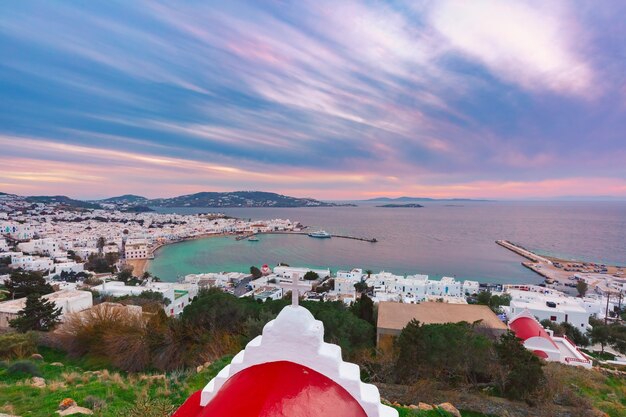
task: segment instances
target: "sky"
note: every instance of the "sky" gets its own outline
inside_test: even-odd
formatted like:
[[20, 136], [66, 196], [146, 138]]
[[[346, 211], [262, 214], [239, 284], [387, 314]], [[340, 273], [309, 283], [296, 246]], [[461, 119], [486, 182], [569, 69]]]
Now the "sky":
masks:
[[337, 1], [315, 0], [279, 1], [45, 1], [0, 2], [0, 191], [29, 195], [63, 194], [78, 198], [96, 198], [131, 193], [151, 197], [166, 197], [204, 191], [260, 190], [321, 199], [352, 199], [401, 196], [518, 199], [568, 197], [626, 197], [626, 2], [620, 0], [536, 1], [459, 0]]

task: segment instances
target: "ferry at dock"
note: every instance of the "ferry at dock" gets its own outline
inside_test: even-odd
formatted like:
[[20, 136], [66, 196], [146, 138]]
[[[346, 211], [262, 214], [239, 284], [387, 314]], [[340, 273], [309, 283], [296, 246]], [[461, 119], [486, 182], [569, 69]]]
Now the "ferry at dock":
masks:
[[332, 236], [332, 235], [323, 230], [321, 230], [319, 231], [313, 232], [308, 234], [309, 237], [318, 238], [331, 238]]

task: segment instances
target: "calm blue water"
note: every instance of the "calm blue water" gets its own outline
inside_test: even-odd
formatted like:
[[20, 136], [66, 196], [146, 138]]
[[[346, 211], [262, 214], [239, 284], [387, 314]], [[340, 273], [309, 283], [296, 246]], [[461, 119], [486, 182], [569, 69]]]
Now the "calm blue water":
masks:
[[[236, 241], [232, 238], [214, 238], [185, 242], [164, 247], [148, 269], [167, 281], [189, 273], [249, 270], [250, 265], [275, 264], [279, 262], [316, 267], [329, 267], [333, 270], [352, 267], [376, 270], [385, 270], [400, 274], [422, 273], [437, 277], [444, 275], [495, 283], [537, 283], [542, 279], [521, 265], [522, 258], [493, 243], [498, 239], [509, 239], [541, 254], [622, 265], [626, 263], [626, 202], [570, 202], [566, 203], [526, 202], [484, 202], [449, 204], [451, 203], [421, 203], [426, 207], [417, 209], [401, 209], [378, 208], [371, 204], [354, 207], [320, 208], [264, 208], [220, 209], [226, 214], [238, 217], [255, 219], [286, 218], [333, 233], [377, 238], [379, 242], [374, 244], [336, 238], [323, 240], [299, 236], [262, 235], [259, 242]], [[194, 213], [208, 209], [159, 209], [163, 212]]]

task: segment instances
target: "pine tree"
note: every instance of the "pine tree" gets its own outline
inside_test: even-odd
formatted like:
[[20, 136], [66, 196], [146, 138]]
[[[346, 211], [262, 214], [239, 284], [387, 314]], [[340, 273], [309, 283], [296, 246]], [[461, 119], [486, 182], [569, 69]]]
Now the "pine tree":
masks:
[[47, 283], [42, 274], [38, 272], [16, 271], [11, 274], [10, 278], [6, 283], [6, 288], [9, 292], [12, 299], [27, 297], [31, 294], [39, 294], [43, 295], [51, 293], [54, 291], [51, 285]]
[[51, 329], [55, 324], [59, 322], [59, 317], [62, 312], [62, 308], [57, 308], [53, 302], [43, 299], [40, 295], [35, 293], [27, 296], [25, 308], [17, 313], [17, 317], [9, 322], [10, 326], [21, 332], [26, 332], [30, 330], [47, 331]]

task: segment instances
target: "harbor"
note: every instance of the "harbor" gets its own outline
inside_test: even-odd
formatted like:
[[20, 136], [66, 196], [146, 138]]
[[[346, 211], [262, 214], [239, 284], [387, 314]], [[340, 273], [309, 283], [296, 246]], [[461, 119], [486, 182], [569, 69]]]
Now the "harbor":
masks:
[[506, 240], [496, 240], [497, 244], [527, 259], [520, 264], [543, 277], [545, 286], [570, 293], [576, 293], [576, 285], [579, 280], [587, 283], [589, 290], [601, 294], [620, 294], [626, 289], [626, 267], [609, 265], [595, 262], [586, 262], [574, 260], [569, 260], [539, 255], [519, 245]]
[[[308, 232], [290, 231], [269, 231], [265, 232], [252, 233], [238, 236], [234, 237], [237, 241], [249, 239], [254, 236], [265, 235], [300, 235], [312, 237], [317, 237], [315, 236], [311, 236], [312, 233]], [[372, 243], [376, 243], [379, 241], [375, 238], [370, 238], [354, 236], [346, 235], [337, 235], [333, 234], [333, 235], [324, 236], [324, 238], [329, 237], [336, 238], [353, 240]]]

